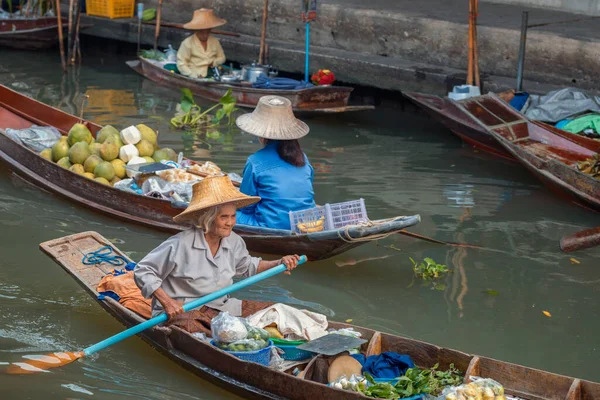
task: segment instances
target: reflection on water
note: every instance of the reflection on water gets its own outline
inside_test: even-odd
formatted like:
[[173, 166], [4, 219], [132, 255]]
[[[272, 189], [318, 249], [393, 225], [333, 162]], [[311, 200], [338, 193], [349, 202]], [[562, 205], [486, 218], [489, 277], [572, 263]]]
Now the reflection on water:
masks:
[[[370, 113], [303, 117], [312, 130], [301, 142], [315, 170], [316, 202], [336, 202], [364, 198], [370, 219], [420, 213], [423, 222], [412, 230], [439, 240], [480, 245], [482, 249], [442, 246], [396, 235], [324, 261], [306, 264], [290, 277], [280, 276], [241, 292], [239, 297], [288, 302], [335, 318], [469, 352], [598, 381], [596, 334], [600, 326], [598, 294], [598, 249], [574, 254], [580, 264], [574, 264], [558, 250], [559, 237], [599, 223], [597, 216], [555, 197], [518, 165], [475, 152], [424, 115], [383, 108]], [[95, 230], [114, 241], [136, 261], [168, 237], [162, 233], [110, 219], [25, 184], [4, 167], [0, 169], [0, 250], [3, 254], [0, 271], [0, 362], [11, 362], [28, 353], [78, 349], [109, 336], [121, 329], [67, 274], [37, 250], [39, 242], [86, 230]], [[56, 54], [40, 52], [32, 60], [29, 53], [15, 52], [0, 59], [0, 82], [77, 116], [81, 110], [81, 94], [90, 95], [84, 110], [85, 118], [121, 129], [142, 122], [159, 131], [159, 143], [197, 160], [212, 160], [226, 170], [241, 173], [247, 156], [261, 148], [256, 138], [229, 127], [210, 134], [183, 134], [168, 127], [180, 97], [179, 91], [157, 85], [136, 75], [124, 63], [126, 55], [104, 54], [95, 47], [87, 50], [82, 67], [62, 76]], [[232, 396], [183, 370], [137, 339], [131, 339], [100, 354], [51, 373], [29, 378], [0, 376], [2, 388], [34, 399], [59, 398], [92, 398], [226, 398]], [[454, 270], [443, 281], [445, 289], [440, 291], [418, 284], [408, 287], [413, 278], [411, 258], [430, 257]]]

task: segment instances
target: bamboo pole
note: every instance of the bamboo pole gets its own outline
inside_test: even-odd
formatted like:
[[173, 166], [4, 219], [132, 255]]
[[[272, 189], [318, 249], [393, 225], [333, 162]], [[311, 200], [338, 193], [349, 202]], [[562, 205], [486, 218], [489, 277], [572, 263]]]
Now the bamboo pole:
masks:
[[473, 0], [469, 0], [469, 20], [468, 43], [468, 66], [466, 83], [469, 85], [473, 85], [473, 53], [474, 55], [473, 48], [474, 43], [473, 32]]
[[67, 47], [67, 59], [70, 61], [72, 57], [72, 48], [73, 44], [72, 42], [73, 36], [72, 38], [73, 22], [73, 16], [74, 0], [69, 0], [68, 25]]
[[74, 4], [72, 29], [71, 36], [72, 34], [71, 41], [71, 47], [70, 51], [69, 64], [71, 65], [75, 64], [77, 56], [77, 35], [78, 29], [77, 24], [80, 17], [80, 0], [75, 0]]
[[161, 17], [162, 4], [163, 0], [159, 0], [157, 8], [156, 23], [155, 33], [154, 48], [155, 52], [157, 50], [158, 42], [160, 31], [161, 21], [160, 23]]
[[75, 30], [74, 46], [73, 53], [73, 64], [77, 63], [75, 62], [81, 63], [80, 37], [79, 32], [80, 32], [81, 10], [81, 3], [82, 2], [78, 1], [79, 6], [77, 8], [77, 14]]
[[63, 30], [61, 14], [60, 9], [60, 0], [55, 0], [55, 4], [57, 17], [58, 28], [59, 42], [59, 46], [61, 58], [61, 63], [63, 72], [66, 72], [67, 67], [65, 58], [64, 45]]
[[261, 35], [260, 44], [259, 56], [258, 61], [260, 65], [264, 64], [265, 48], [266, 34], [268, 14], [268, 0], [264, 0], [264, 4], [263, 15]]
[[479, 0], [473, 0], [474, 4], [474, 62], [474, 74], [475, 86], [481, 87], [479, 67], [479, 60], [478, 41], [477, 28], [478, 8], [478, 4]]

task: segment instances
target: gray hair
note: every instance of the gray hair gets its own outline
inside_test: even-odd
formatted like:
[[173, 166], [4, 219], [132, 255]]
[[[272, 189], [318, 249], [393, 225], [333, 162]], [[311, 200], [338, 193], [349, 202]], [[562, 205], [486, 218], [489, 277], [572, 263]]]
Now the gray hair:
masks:
[[219, 206], [209, 207], [198, 219], [197, 224], [198, 228], [203, 230], [205, 233], [209, 232], [213, 225], [216, 218], [219, 214], [221, 207]]

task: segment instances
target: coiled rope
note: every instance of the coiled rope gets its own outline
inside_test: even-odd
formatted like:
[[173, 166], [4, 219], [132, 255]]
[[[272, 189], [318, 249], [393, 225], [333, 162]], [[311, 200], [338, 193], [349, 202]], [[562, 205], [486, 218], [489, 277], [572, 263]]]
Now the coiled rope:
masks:
[[92, 265], [99, 264], [103, 262], [107, 263], [113, 266], [122, 266], [128, 264], [129, 262], [126, 258], [120, 255], [114, 254], [114, 249], [110, 246], [107, 245], [95, 251], [89, 252], [84, 255], [82, 262], [85, 265]]

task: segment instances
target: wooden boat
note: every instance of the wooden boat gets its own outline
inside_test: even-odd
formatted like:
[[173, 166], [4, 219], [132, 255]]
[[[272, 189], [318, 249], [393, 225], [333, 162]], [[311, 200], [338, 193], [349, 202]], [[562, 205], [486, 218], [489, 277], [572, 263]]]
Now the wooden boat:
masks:
[[[17, 174], [33, 184], [94, 210], [130, 222], [173, 233], [180, 231], [186, 227], [174, 223], [172, 217], [183, 211], [175, 207], [168, 201], [119, 190], [88, 179], [58, 166], [3, 134], [0, 134], [0, 158]], [[291, 231], [256, 227], [243, 225], [237, 225], [234, 230], [243, 237], [249, 249], [253, 251], [274, 254], [305, 254], [312, 260], [327, 258], [341, 253], [383, 235], [393, 233], [414, 225], [420, 221], [420, 216], [401, 217], [368, 226], [357, 226], [304, 234], [296, 234]], [[30, 98], [0, 85], [0, 133], [4, 128], [23, 129], [35, 124], [42, 126], [55, 126], [64, 136], [79, 119], [74, 116]], [[84, 119], [83, 123], [94, 135], [102, 127]]]
[[524, 165], [548, 187], [560, 195], [571, 199], [581, 206], [600, 212], [600, 181], [577, 170], [577, 162], [589, 159], [600, 151], [600, 142], [595, 141], [578, 135], [570, 134], [545, 124], [529, 120], [495, 95], [489, 94], [464, 100], [455, 105], [483, 129], [487, 130], [491, 136], [514, 158]]
[[[56, 17], [43, 17], [39, 18], [0, 19], [0, 46], [10, 47], [20, 49], [39, 49], [52, 47], [58, 45], [58, 22]], [[67, 23], [67, 19], [63, 18], [63, 27]]]
[[[325, 385], [330, 358], [319, 356], [300, 366], [304, 371], [299, 378], [288, 372], [279, 372], [256, 363], [243, 361], [201, 340], [177, 327], [151, 329], [139, 334], [143, 339], [162, 353], [202, 378], [244, 397], [270, 399], [312, 400], [317, 399], [346, 400], [366, 398], [361, 394], [332, 388]], [[440, 347], [432, 344], [342, 323], [329, 322], [329, 326], [336, 329], [350, 327], [360, 332], [367, 341], [360, 350], [367, 355], [374, 355], [389, 351], [410, 355], [416, 365], [422, 368], [430, 368], [437, 363], [440, 369], [445, 370], [452, 364], [465, 374], [465, 380], [472, 376], [494, 379], [504, 386], [506, 394], [528, 400], [589, 400], [600, 399], [600, 384], [568, 377]], [[42, 243], [40, 248], [67, 271], [94, 299], [98, 299], [97, 285], [103, 276], [115, 267], [109, 264], [83, 265], [81, 261], [84, 254], [111, 243], [95, 232], [85, 232]], [[102, 307], [127, 327], [142, 323], [144, 319], [107, 296], [98, 301]], [[115, 252], [127, 258], [125, 254], [115, 248]]]
[[[514, 160], [514, 156], [500, 143], [480, 124], [475, 121], [461, 105], [471, 100], [454, 101], [446, 97], [413, 92], [402, 93], [415, 104], [444, 125], [463, 140], [474, 147], [493, 154]], [[564, 137], [569, 138], [590, 148], [600, 150], [600, 142], [589, 138], [558, 129], [538, 121], [531, 121], [544, 129], [548, 129]], [[487, 101], [486, 105], [491, 113], [502, 112], [508, 105], [497, 96], [493, 102]], [[513, 109], [514, 113], [524, 116]]]
[[282, 90], [253, 88], [250, 83], [225, 83], [210, 81], [205, 82], [170, 72], [154, 61], [139, 57], [139, 59], [127, 62], [130, 67], [145, 77], [158, 83], [177, 88], [188, 88], [196, 95], [217, 102], [230, 88], [239, 107], [255, 108], [260, 97], [267, 95], [277, 95], [288, 98], [292, 104], [294, 111], [318, 113], [337, 113], [353, 111], [372, 110], [374, 106], [354, 106], [348, 105], [349, 98], [353, 88], [340, 86], [318, 86], [310, 88], [295, 90]]

